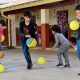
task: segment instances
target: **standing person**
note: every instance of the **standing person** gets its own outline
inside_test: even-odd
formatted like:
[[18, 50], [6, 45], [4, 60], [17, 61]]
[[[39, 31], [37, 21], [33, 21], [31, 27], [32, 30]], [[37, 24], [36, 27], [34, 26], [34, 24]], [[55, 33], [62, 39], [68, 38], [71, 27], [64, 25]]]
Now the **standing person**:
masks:
[[[79, 60], [80, 60], [80, 28], [76, 31], [77, 33], [77, 52]], [[80, 4], [79, 4], [75, 7], [76, 17], [80, 24]], [[80, 75], [80, 73], [77, 74]], [[79, 25], [79, 27], [80, 27], [80, 26]]]
[[4, 20], [0, 20], [0, 51], [2, 51], [1, 39], [1, 37], [4, 33], [3, 32], [3, 26], [5, 26], [5, 21]]
[[55, 39], [55, 43], [53, 47], [54, 48], [59, 47], [57, 54], [59, 63], [55, 66], [58, 67], [63, 66], [62, 58], [62, 54], [65, 60], [65, 64], [64, 67], [70, 67], [69, 58], [68, 58], [69, 44], [69, 40], [62, 34], [59, 26], [57, 25], [53, 25], [52, 29], [51, 27], [52, 33], [54, 35]]
[[26, 44], [26, 40], [31, 37], [34, 38], [36, 38], [36, 26], [37, 28], [36, 22], [35, 24], [32, 20], [31, 22], [31, 13], [27, 11], [25, 12], [24, 13], [24, 20], [20, 21], [19, 34], [21, 37], [22, 47], [25, 58], [28, 65], [27, 64], [27, 69], [32, 69], [32, 64], [33, 66], [32, 62], [29, 50], [29, 48]]

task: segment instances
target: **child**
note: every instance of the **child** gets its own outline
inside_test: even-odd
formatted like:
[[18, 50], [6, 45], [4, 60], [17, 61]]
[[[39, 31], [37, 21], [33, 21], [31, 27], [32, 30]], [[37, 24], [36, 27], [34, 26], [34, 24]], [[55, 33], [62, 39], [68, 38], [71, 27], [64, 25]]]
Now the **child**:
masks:
[[[76, 31], [77, 33], [77, 52], [79, 60], [80, 60], [80, 28]], [[75, 7], [76, 17], [80, 24], [80, 4], [79, 4]], [[80, 75], [80, 73], [77, 74]]]
[[29, 52], [29, 48], [26, 44], [26, 40], [31, 37], [36, 38], [36, 29], [37, 25], [33, 22], [31, 20], [31, 13], [26, 11], [25, 13], [24, 11], [24, 18], [21, 22], [20, 20], [19, 34], [21, 37], [22, 47], [24, 55], [28, 64], [27, 67], [27, 69], [32, 69], [32, 62], [31, 57]]
[[2, 20], [0, 20], [0, 51], [2, 51], [1, 41], [1, 37], [3, 34], [3, 26], [5, 26], [5, 22]]
[[55, 66], [58, 67], [63, 66], [63, 64], [61, 56], [63, 55], [64, 59], [65, 59], [65, 63], [64, 67], [70, 67], [69, 59], [68, 56], [69, 46], [69, 42], [67, 38], [62, 34], [59, 26], [57, 25], [53, 25], [52, 29], [51, 27], [52, 33], [54, 35], [55, 39], [55, 45], [53, 46], [54, 48], [59, 47], [57, 54], [59, 62], [58, 65]]

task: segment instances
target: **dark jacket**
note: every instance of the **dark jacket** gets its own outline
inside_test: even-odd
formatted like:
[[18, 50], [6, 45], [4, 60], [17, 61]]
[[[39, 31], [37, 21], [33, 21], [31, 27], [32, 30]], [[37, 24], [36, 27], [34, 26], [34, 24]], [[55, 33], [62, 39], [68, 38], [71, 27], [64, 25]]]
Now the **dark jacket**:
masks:
[[[77, 39], [80, 39], [80, 26], [79, 24], [79, 29], [76, 31], [77, 35]], [[78, 20], [78, 21], [80, 25], [80, 20]]]
[[77, 39], [80, 39], [80, 27], [77, 31]]
[[20, 23], [19, 30], [19, 36], [20, 34], [21, 38], [25, 38], [25, 35], [29, 34], [29, 36], [30, 34], [32, 38], [36, 38], [36, 34], [35, 33], [37, 28], [37, 24], [35, 24], [35, 23], [31, 21], [29, 25], [25, 25], [25, 21], [21, 21]]

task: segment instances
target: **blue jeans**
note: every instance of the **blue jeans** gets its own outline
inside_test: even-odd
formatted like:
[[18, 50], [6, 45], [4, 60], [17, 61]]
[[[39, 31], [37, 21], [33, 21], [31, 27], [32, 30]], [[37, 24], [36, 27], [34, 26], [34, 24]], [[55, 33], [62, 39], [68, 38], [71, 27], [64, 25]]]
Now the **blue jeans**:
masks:
[[78, 39], [77, 42], [77, 54], [80, 61], [80, 39]]
[[22, 47], [23, 51], [26, 61], [26, 62], [29, 64], [27, 65], [32, 64], [31, 57], [29, 52], [29, 48], [26, 44], [26, 39], [24, 38], [21, 39], [22, 43]]

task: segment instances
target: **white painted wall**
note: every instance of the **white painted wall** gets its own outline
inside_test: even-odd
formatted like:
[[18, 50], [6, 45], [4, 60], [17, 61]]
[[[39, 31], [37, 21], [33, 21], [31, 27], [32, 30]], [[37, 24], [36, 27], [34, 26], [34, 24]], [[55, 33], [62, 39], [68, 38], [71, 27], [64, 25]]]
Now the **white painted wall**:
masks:
[[[62, 11], [63, 9], [63, 7], [56, 7], [58, 8], [53, 8], [49, 9], [49, 24], [52, 25], [57, 24], [56, 12], [58, 11]], [[74, 7], [75, 9], [75, 4], [72, 5], [64, 6], [64, 10], [68, 10], [68, 20], [69, 22], [74, 19], [75, 19], [75, 14]], [[41, 11], [39, 10], [35, 13], [36, 17], [36, 22], [39, 27], [41, 24]], [[16, 15], [17, 16], [16, 19], [16, 27], [19, 27], [19, 22], [21, 16], [22, 16], [21, 12], [20, 14]]]
[[41, 24], [49, 23], [49, 9], [41, 9]]
[[[12, 24], [12, 43], [13, 41], [12, 45], [15, 46], [16, 46], [16, 28], [19, 27], [20, 16], [21, 18], [23, 15], [21, 12], [20, 14], [10, 15], [12, 22], [11, 26]], [[53, 8], [49, 9], [49, 24], [52, 25], [57, 24], [56, 12], [59, 11], [63, 10], [63, 7], [56, 7], [58, 8]], [[68, 10], [68, 20], [69, 22], [74, 19], [75, 19], [75, 12], [74, 7], [75, 9], [75, 4], [73, 5], [64, 6], [64, 10]], [[41, 11], [40, 10], [36, 12], [36, 22], [39, 27], [41, 24]], [[1, 16], [0, 19], [3, 19]], [[8, 37], [10, 37], [9, 34]], [[9, 30], [8, 32], [10, 32]], [[55, 9], [55, 10], [54, 11], [54, 9]], [[54, 13], [55, 13], [55, 14], [54, 15]], [[9, 40], [9, 42], [10, 42], [10, 41]]]
[[[49, 9], [49, 24], [52, 25], [57, 24], [56, 12], [58, 11], [62, 11], [63, 9], [63, 7], [56, 7], [58, 8], [53, 8]], [[75, 4], [72, 5], [64, 6], [64, 10], [68, 10], [68, 20], [69, 22], [74, 19], [75, 19], [75, 14], [74, 7], [75, 9]], [[39, 17], [40, 15], [40, 11], [38, 11], [37, 15], [38, 13], [37, 17], [38, 15], [38, 19], [36, 16], [36, 22], [38, 25], [39, 27], [41, 24], [41, 17]]]
[[36, 13], [36, 22], [38, 25], [39, 27], [41, 24], [41, 11], [39, 9]]

